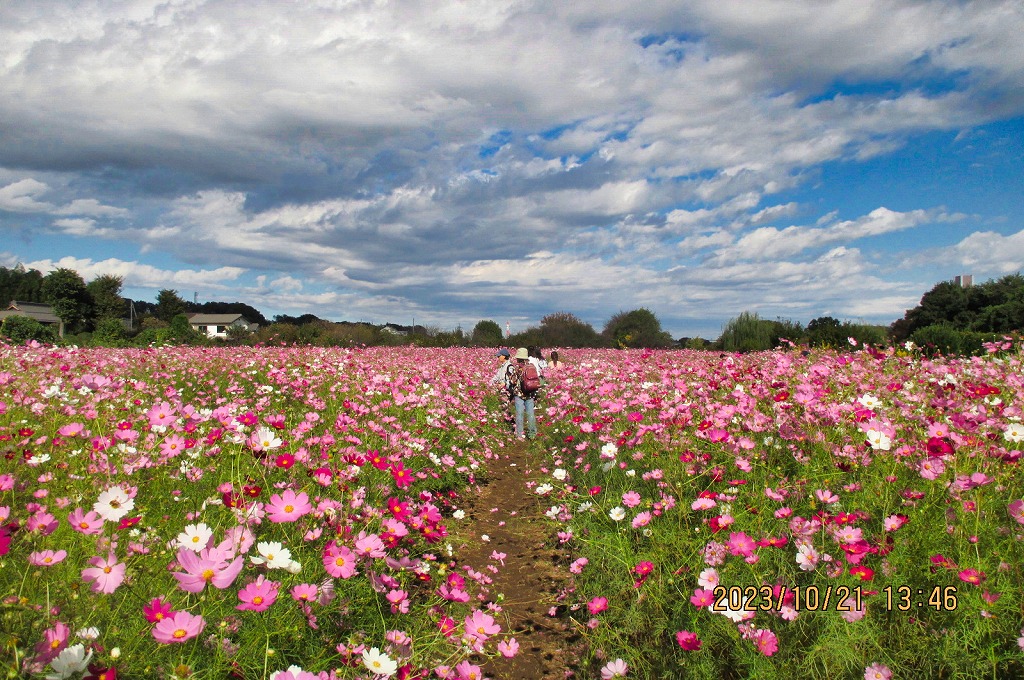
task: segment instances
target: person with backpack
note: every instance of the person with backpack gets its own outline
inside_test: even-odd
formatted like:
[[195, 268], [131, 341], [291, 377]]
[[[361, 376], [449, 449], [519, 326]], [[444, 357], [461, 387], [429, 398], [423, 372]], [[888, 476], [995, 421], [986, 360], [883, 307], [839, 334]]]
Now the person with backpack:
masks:
[[[534, 439], [537, 434], [537, 428], [535, 414], [535, 402], [537, 394], [541, 386], [541, 370], [539, 364], [529, 356], [527, 348], [518, 348], [515, 357], [514, 373], [511, 377], [510, 381], [514, 398], [516, 435], [518, 439], [530, 438]], [[524, 414], [526, 422], [526, 431], [524, 434]]]

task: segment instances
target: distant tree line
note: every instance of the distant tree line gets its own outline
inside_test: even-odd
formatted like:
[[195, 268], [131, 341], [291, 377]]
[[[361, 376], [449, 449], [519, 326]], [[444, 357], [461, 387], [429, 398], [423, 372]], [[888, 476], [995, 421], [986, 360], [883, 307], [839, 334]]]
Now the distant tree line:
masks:
[[[822, 316], [811, 320], [806, 326], [792, 320], [763, 318], [747, 310], [727, 322], [717, 340], [692, 337], [671, 338], [652, 311], [642, 308], [615, 313], [600, 331], [570, 312], [560, 311], [545, 315], [538, 324], [507, 337], [494, 320], [480, 320], [469, 333], [430, 326], [379, 325], [360, 322], [330, 322], [312, 314], [276, 316], [271, 320], [245, 302], [189, 302], [172, 289], [159, 290], [155, 302], [128, 299], [121, 296], [122, 277], [103, 274], [86, 283], [76, 271], [62, 267], [46, 275], [19, 265], [11, 269], [0, 267], [0, 304], [13, 300], [48, 303], [65, 324], [67, 342], [113, 346], [226, 342], [238, 344], [301, 344], [325, 346], [388, 345], [410, 344], [437, 347], [468, 346], [535, 346], [541, 348], [683, 348], [741, 352], [800, 346], [842, 348], [852, 344], [878, 346], [909, 341], [928, 351], [951, 353], [978, 353], [985, 342], [1006, 334], [1024, 332], [1024, 278], [1019, 273], [967, 288], [952, 281], [943, 281], [924, 294], [919, 305], [888, 327]], [[210, 340], [192, 329], [186, 316], [191, 313], [240, 314], [260, 327], [254, 332], [229, 327], [227, 340]], [[0, 334], [18, 342], [33, 339], [56, 342], [54, 330], [26, 317], [9, 317], [0, 328]]]

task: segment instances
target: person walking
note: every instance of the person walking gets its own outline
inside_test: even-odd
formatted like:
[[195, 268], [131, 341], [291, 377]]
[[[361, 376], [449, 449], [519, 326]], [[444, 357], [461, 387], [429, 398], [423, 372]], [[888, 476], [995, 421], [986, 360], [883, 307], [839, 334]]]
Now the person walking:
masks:
[[[537, 428], [535, 414], [535, 402], [540, 383], [541, 368], [536, 361], [531, 359], [527, 348], [518, 348], [515, 357], [515, 377], [511, 380], [515, 411], [515, 431], [517, 439], [534, 439], [537, 435]], [[525, 418], [525, 433], [524, 430], [524, 416]]]
[[500, 385], [500, 389], [505, 398], [505, 405], [504, 420], [507, 426], [512, 426], [514, 423], [514, 394], [512, 388], [512, 384], [515, 374], [515, 363], [509, 350], [505, 348], [501, 348], [494, 356], [502, 358], [501, 364], [491, 381], [494, 384]]

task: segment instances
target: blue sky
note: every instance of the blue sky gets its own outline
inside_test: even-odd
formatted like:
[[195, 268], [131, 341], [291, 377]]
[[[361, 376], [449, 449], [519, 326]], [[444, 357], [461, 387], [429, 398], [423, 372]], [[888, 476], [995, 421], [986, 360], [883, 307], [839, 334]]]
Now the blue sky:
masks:
[[981, 281], [1020, 271], [1024, 258], [1024, 42], [1024, 9], [1018, 1], [697, 0], [637, 3], [492, 0], [286, 3], [225, 0], [10, 1], [0, 4], [0, 265], [123, 275], [126, 296], [154, 300], [159, 289], [174, 288], [187, 298], [249, 302], [267, 315], [314, 313], [324, 318], [471, 328], [481, 318], [524, 329], [552, 311], [570, 311], [599, 328], [617, 311], [648, 307], [674, 336], [717, 337], [726, 321], [744, 311], [805, 322], [822, 315], [888, 325], [936, 283], [966, 272]]

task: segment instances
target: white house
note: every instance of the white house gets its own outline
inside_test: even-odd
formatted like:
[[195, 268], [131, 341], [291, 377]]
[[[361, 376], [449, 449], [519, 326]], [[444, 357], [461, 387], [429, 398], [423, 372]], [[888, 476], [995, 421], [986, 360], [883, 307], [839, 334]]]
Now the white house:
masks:
[[257, 331], [258, 325], [250, 322], [240, 314], [212, 314], [197, 313], [189, 315], [189, 322], [194, 330], [204, 334], [209, 338], [227, 339], [229, 327], [238, 327], [248, 331]]

